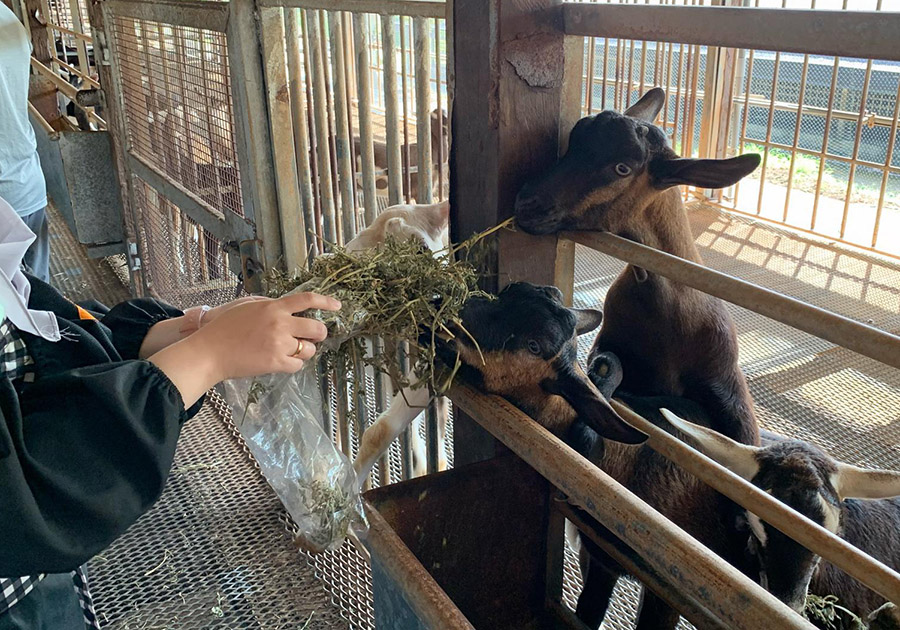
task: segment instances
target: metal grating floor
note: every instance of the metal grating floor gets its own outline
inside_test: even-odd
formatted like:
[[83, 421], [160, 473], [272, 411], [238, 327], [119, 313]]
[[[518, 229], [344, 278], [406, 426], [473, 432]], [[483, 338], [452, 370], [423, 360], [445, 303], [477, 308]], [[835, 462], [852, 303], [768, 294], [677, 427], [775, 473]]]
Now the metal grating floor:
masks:
[[[222, 406], [214, 399], [200, 417], [186, 427], [169, 484], [158, 505], [91, 566], [99, 613], [105, 627], [127, 630], [167, 630], [198, 628], [304, 628], [373, 628], [370, 573], [362, 557], [349, 545], [334, 553], [311, 557], [292, 548], [290, 523], [238, 440]], [[845, 461], [868, 466], [900, 467], [900, 372], [740, 308], [732, 307], [741, 343], [741, 363], [748, 375], [762, 422], [767, 428], [814, 441]], [[900, 265], [802, 237], [697, 203], [690, 205], [691, 224], [707, 265], [888, 330], [900, 331]], [[60, 219], [50, 228], [54, 238], [53, 282], [71, 296], [95, 296], [113, 286], [80, 263], [61, 240]], [[618, 261], [579, 246], [576, 259], [576, 302], [596, 306], [623, 265]], [[623, 579], [604, 629], [630, 629], [637, 601], [637, 585]], [[567, 604], [573, 605], [579, 582], [576, 558], [571, 553], [564, 580]], [[110, 270], [96, 261], [87, 261], [101, 272]]]

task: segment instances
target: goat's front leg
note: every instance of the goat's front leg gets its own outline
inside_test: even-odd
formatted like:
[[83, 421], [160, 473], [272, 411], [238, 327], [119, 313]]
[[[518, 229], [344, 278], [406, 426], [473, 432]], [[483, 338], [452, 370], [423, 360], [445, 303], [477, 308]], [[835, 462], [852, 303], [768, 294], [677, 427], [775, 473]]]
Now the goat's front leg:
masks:
[[666, 602], [646, 587], [642, 586], [641, 600], [638, 608], [636, 630], [674, 630], [678, 624], [681, 615]]
[[363, 434], [358, 455], [354, 463], [354, 468], [358, 476], [358, 483], [360, 488], [368, 476], [380, 456], [389, 448], [391, 444], [410, 423], [419, 415], [430, 399], [430, 393], [427, 387], [421, 387], [415, 390], [406, 388], [394, 395], [389, 406]]
[[625, 573], [621, 566], [592, 542], [583, 537], [580, 552], [580, 562], [584, 585], [577, 602], [576, 615], [589, 629], [594, 630], [600, 627], [609, 605], [615, 587], [619, 577]]

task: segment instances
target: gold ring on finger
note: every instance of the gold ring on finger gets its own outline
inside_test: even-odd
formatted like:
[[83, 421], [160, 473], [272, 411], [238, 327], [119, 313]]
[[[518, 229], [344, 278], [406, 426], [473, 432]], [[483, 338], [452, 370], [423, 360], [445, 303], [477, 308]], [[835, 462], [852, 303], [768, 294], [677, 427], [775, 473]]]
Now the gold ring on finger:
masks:
[[291, 356], [295, 358], [299, 357], [302, 351], [304, 346], [303, 341], [302, 339], [297, 339], [297, 349]]

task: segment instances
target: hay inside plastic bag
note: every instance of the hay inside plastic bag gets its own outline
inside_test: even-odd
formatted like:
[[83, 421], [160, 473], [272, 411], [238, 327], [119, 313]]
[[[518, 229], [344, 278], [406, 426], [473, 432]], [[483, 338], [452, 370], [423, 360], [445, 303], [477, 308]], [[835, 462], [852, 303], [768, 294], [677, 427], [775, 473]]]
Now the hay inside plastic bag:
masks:
[[316, 362], [309, 362], [294, 375], [275, 374], [252, 378], [230, 380], [223, 383], [224, 395], [234, 412], [234, 421], [265, 477], [298, 527], [298, 541], [310, 551], [319, 552], [339, 547], [351, 530], [360, 537], [368, 528], [357, 486], [357, 477], [350, 462], [337, 448], [322, 427], [322, 401], [319, 393]]
[[[449, 327], [465, 331], [459, 316], [468, 298], [484, 294], [478, 290], [479, 269], [488, 251], [487, 237], [510, 224], [506, 222], [435, 255], [413, 241], [388, 241], [376, 249], [350, 253], [336, 246], [330, 254], [316, 258], [310, 268], [291, 276], [274, 272], [268, 278], [270, 298], [309, 290], [339, 299], [343, 305], [338, 313], [311, 311], [302, 315], [321, 319], [329, 329], [329, 338], [317, 346], [322, 363], [343, 368], [362, 364], [387, 374], [396, 388], [429, 386], [435, 393], [442, 393], [452, 382], [455, 366], [436, 366], [435, 335], [454, 336]], [[232, 407], [236, 423], [268, 481], [298, 526], [297, 542], [314, 552], [338, 547], [350, 531], [361, 537], [367, 526], [353, 466], [324, 431], [324, 415], [315, 362], [309, 362], [296, 376], [277, 375], [228, 381], [224, 384], [225, 398]], [[416, 362], [410, 374], [402, 372], [394, 354], [383, 352], [373, 356], [365, 339], [378, 336], [388, 343], [407, 342], [415, 352]], [[362, 384], [356, 380], [349, 401], [347, 423], [357, 417]]]

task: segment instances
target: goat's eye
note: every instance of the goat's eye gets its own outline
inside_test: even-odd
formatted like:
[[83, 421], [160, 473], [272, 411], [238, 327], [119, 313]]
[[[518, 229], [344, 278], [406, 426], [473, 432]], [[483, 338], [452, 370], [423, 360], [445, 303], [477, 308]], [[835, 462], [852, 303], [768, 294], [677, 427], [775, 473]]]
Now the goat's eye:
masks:
[[626, 177], [632, 173], [632, 168], [626, 164], [622, 163], [617, 163], [615, 166], [615, 170], [616, 174], [622, 177]]
[[537, 355], [541, 354], [541, 348], [538, 342], [534, 340], [529, 340], [527, 343], [527, 347], [529, 351], [533, 354]]

